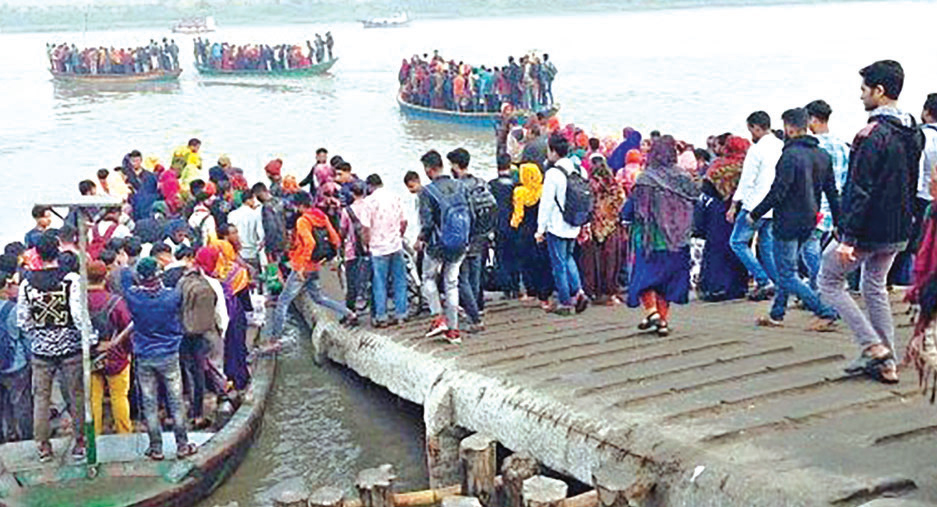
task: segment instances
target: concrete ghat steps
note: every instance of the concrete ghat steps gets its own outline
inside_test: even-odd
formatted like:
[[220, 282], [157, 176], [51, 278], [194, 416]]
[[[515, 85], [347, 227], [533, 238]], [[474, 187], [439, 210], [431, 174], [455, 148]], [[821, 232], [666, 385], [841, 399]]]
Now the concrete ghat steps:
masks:
[[[511, 301], [489, 304], [484, 333], [464, 336], [461, 347], [423, 338], [428, 318], [389, 330], [341, 329], [332, 315], [303, 300], [300, 311], [314, 326], [313, 339], [317, 356], [342, 364], [404, 398], [423, 405], [429, 441], [455, 427], [489, 434], [514, 451], [528, 451], [548, 466], [590, 484], [598, 466], [613, 466], [630, 480], [649, 480], [657, 484], [649, 505], [687, 506], [764, 505], [857, 505], [898, 496], [902, 502], [937, 503], [937, 410], [919, 396], [916, 376], [906, 371], [899, 386], [887, 386], [843, 374], [842, 367], [857, 353], [845, 332], [818, 334], [805, 331], [810, 315], [791, 308], [784, 329], [755, 328], [754, 317], [767, 313], [768, 303], [696, 303], [676, 308], [671, 319], [673, 334], [666, 339], [636, 332], [640, 311], [626, 308], [593, 307], [584, 315], [563, 319]], [[897, 331], [902, 348], [912, 331], [904, 326]], [[896, 322], [902, 322], [904, 305], [896, 303]], [[433, 455], [445, 455], [445, 449], [430, 449]]]

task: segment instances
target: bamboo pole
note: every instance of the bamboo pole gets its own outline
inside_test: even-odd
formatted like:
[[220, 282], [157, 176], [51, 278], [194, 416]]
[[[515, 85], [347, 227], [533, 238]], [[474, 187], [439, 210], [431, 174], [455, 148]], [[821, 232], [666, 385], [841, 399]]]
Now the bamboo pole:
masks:
[[[86, 446], [87, 465], [91, 471], [90, 475], [96, 475], [97, 453], [91, 399], [91, 344], [92, 330], [88, 324], [90, 320], [88, 305], [88, 284], [87, 271], [88, 265], [86, 209], [79, 208], [77, 221], [79, 245], [80, 305], [79, 309], [83, 319], [80, 328], [82, 340], [82, 360], [84, 395], [84, 425], [83, 429]], [[79, 439], [79, 435], [75, 435], [75, 439]]]

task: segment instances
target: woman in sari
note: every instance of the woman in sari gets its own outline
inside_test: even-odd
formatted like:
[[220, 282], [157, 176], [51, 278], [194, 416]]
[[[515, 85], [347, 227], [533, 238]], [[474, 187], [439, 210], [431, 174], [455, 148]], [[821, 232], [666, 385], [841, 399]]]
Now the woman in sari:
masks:
[[602, 154], [594, 154], [591, 163], [592, 171], [590, 182], [595, 199], [592, 220], [589, 227], [583, 228], [579, 267], [585, 292], [596, 304], [620, 305], [618, 279], [621, 271], [624, 257], [624, 231], [620, 221], [620, 213], [625, 201], [624, 190], [613, 175]]
[[217, 249], [219, 253], [217, 263], [214, 270], [214, 276], [221, 281], [224, 288], [229, 321], [224, 340], [224, 374], [236, 390], [241, 391], [247, 388], [250, 378], [247, 363], [247, 314], [253, 310], [249, 290], [251, 283], [250, 274], [247, 266], [239, 257], [235, 247], [238, 243], [237, 231], [233, 226], [225, 225], [219, 228], [219, 237], [211, 243], [210, 247]]
[[631, 197], [622, 210], [622, 218], [632, 223], [631, 229], [635, 260], [632, 279], [629, 288], [628, 307], [644, 307], [645, 317], [638, 327], [641, 331], [655, 329], [659, 336], [668, 336], [670, 331], [668, 322], [670, 303], [687, 304], [690, 285], [689, 271], [690, 267], [689, 246], [694, 204], [700, 193], [689, 175], [678, 166], [675, 140], [669, 135], [660, 138], [653, 144], [648, 156], [648, 166], [637, 180]]
[[748, 284], [748, 272], [729, 246], [729, 240], [734, 226], [725, 220], [725, 216], [740, 179], [743, 161], [750, 146], [749, 140], [733, 135], [727, 141], [724, 154], [712, 163], [705, 174], [702, 185], [702, 195], [697, 206], [696, 225], [696, 235], [705, 240], [697, 292], [704, 301], [720, 301], [741, 298], [745, 296]]
[[537, 297], [541, 303], [541, 307], [545, 310], [550, 309], [549, 298], [553, 291], [553, 277], [548, 267], [550, 262], [545, 243], [537, 243], [534, 236], [537, 228], [537, 218], [542, 190], [543, 176], [537, 165], [532, 163], [525, 163], [519, 167], [519, 184], [515, 187], [513, 195], [513, 209], [510, 225], [518, 231], [516, 255], [521, 264], [521, 274], [527, 295], [525, 299]]

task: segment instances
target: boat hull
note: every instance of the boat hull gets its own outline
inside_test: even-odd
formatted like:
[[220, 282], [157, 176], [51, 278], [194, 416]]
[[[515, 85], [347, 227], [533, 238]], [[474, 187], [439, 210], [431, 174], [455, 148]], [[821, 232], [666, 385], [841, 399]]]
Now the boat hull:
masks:
[[323, 74], [329, 71], [335, 64], [339, 58], [334, 58], [328, 61], [305, 68], [269, 71], [259, 70], [230, 70], [218, 69], [202, 66], [196, 66], [196, 68], [201, 75], [212, 76], [280, 77], [303, 77]]
[[145, 73], [131, 74], [79, 74], [63, 73], [55, 71], [50, 71], [55, 81], [76, 83], [95, 84], [130, 83], [164, 82], [177, 80], [182, 72], [182, 68], [170, 71], [154, 71]]
[[[408, 115], [413, 117], [459, 124], [481, 128], [491, 128], [496, 127], [500, 119], [500, 113], [469, 113], [454, 111], [442, 110], [415, 105], [404, 101], [402, 97], [398, 94], [397, 101], [401, 111]], [[543, 112], [548, 116], [554, 116], [559, 109], [558, 105], [554, 105], [551, 109]], [[530, 113], [522, 113], [518, 115], [522, 118]]]
[[363, 20], [359, 22], [361, 22], [364, 28], [368, 29], [379, 28], [392, 28], [405, 27], [409, 25], [410, 21], [394, 22], [385, 23], [379, 22], [367, 21]]

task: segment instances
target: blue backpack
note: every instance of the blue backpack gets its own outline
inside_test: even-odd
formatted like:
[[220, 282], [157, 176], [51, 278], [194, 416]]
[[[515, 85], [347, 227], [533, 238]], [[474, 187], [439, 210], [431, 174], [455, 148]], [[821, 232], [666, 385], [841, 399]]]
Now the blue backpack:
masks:
[[0, 371], [4, 371], [13, 365], [15, 353], [15, 345], [14, 341], [15, 337], [9, 335], [6, 326], [6, 322], [10, 314], [15, 308], [15, 304], [8, 302], [4, 302], [0, 308]]
[[460, 185], [460, 190], [449, 194], [444, 194], [440, 192], [435, 184], [426, 185], [425, 189], [438, 204], [440, 211], [440, 222], [438, 230], [439, 243], [446, 255], [459, 255], [466, 249], [469, 243], [472, 225], [472, 214], [466, 194], [462, 189], [460, 181], [455, 183]]

